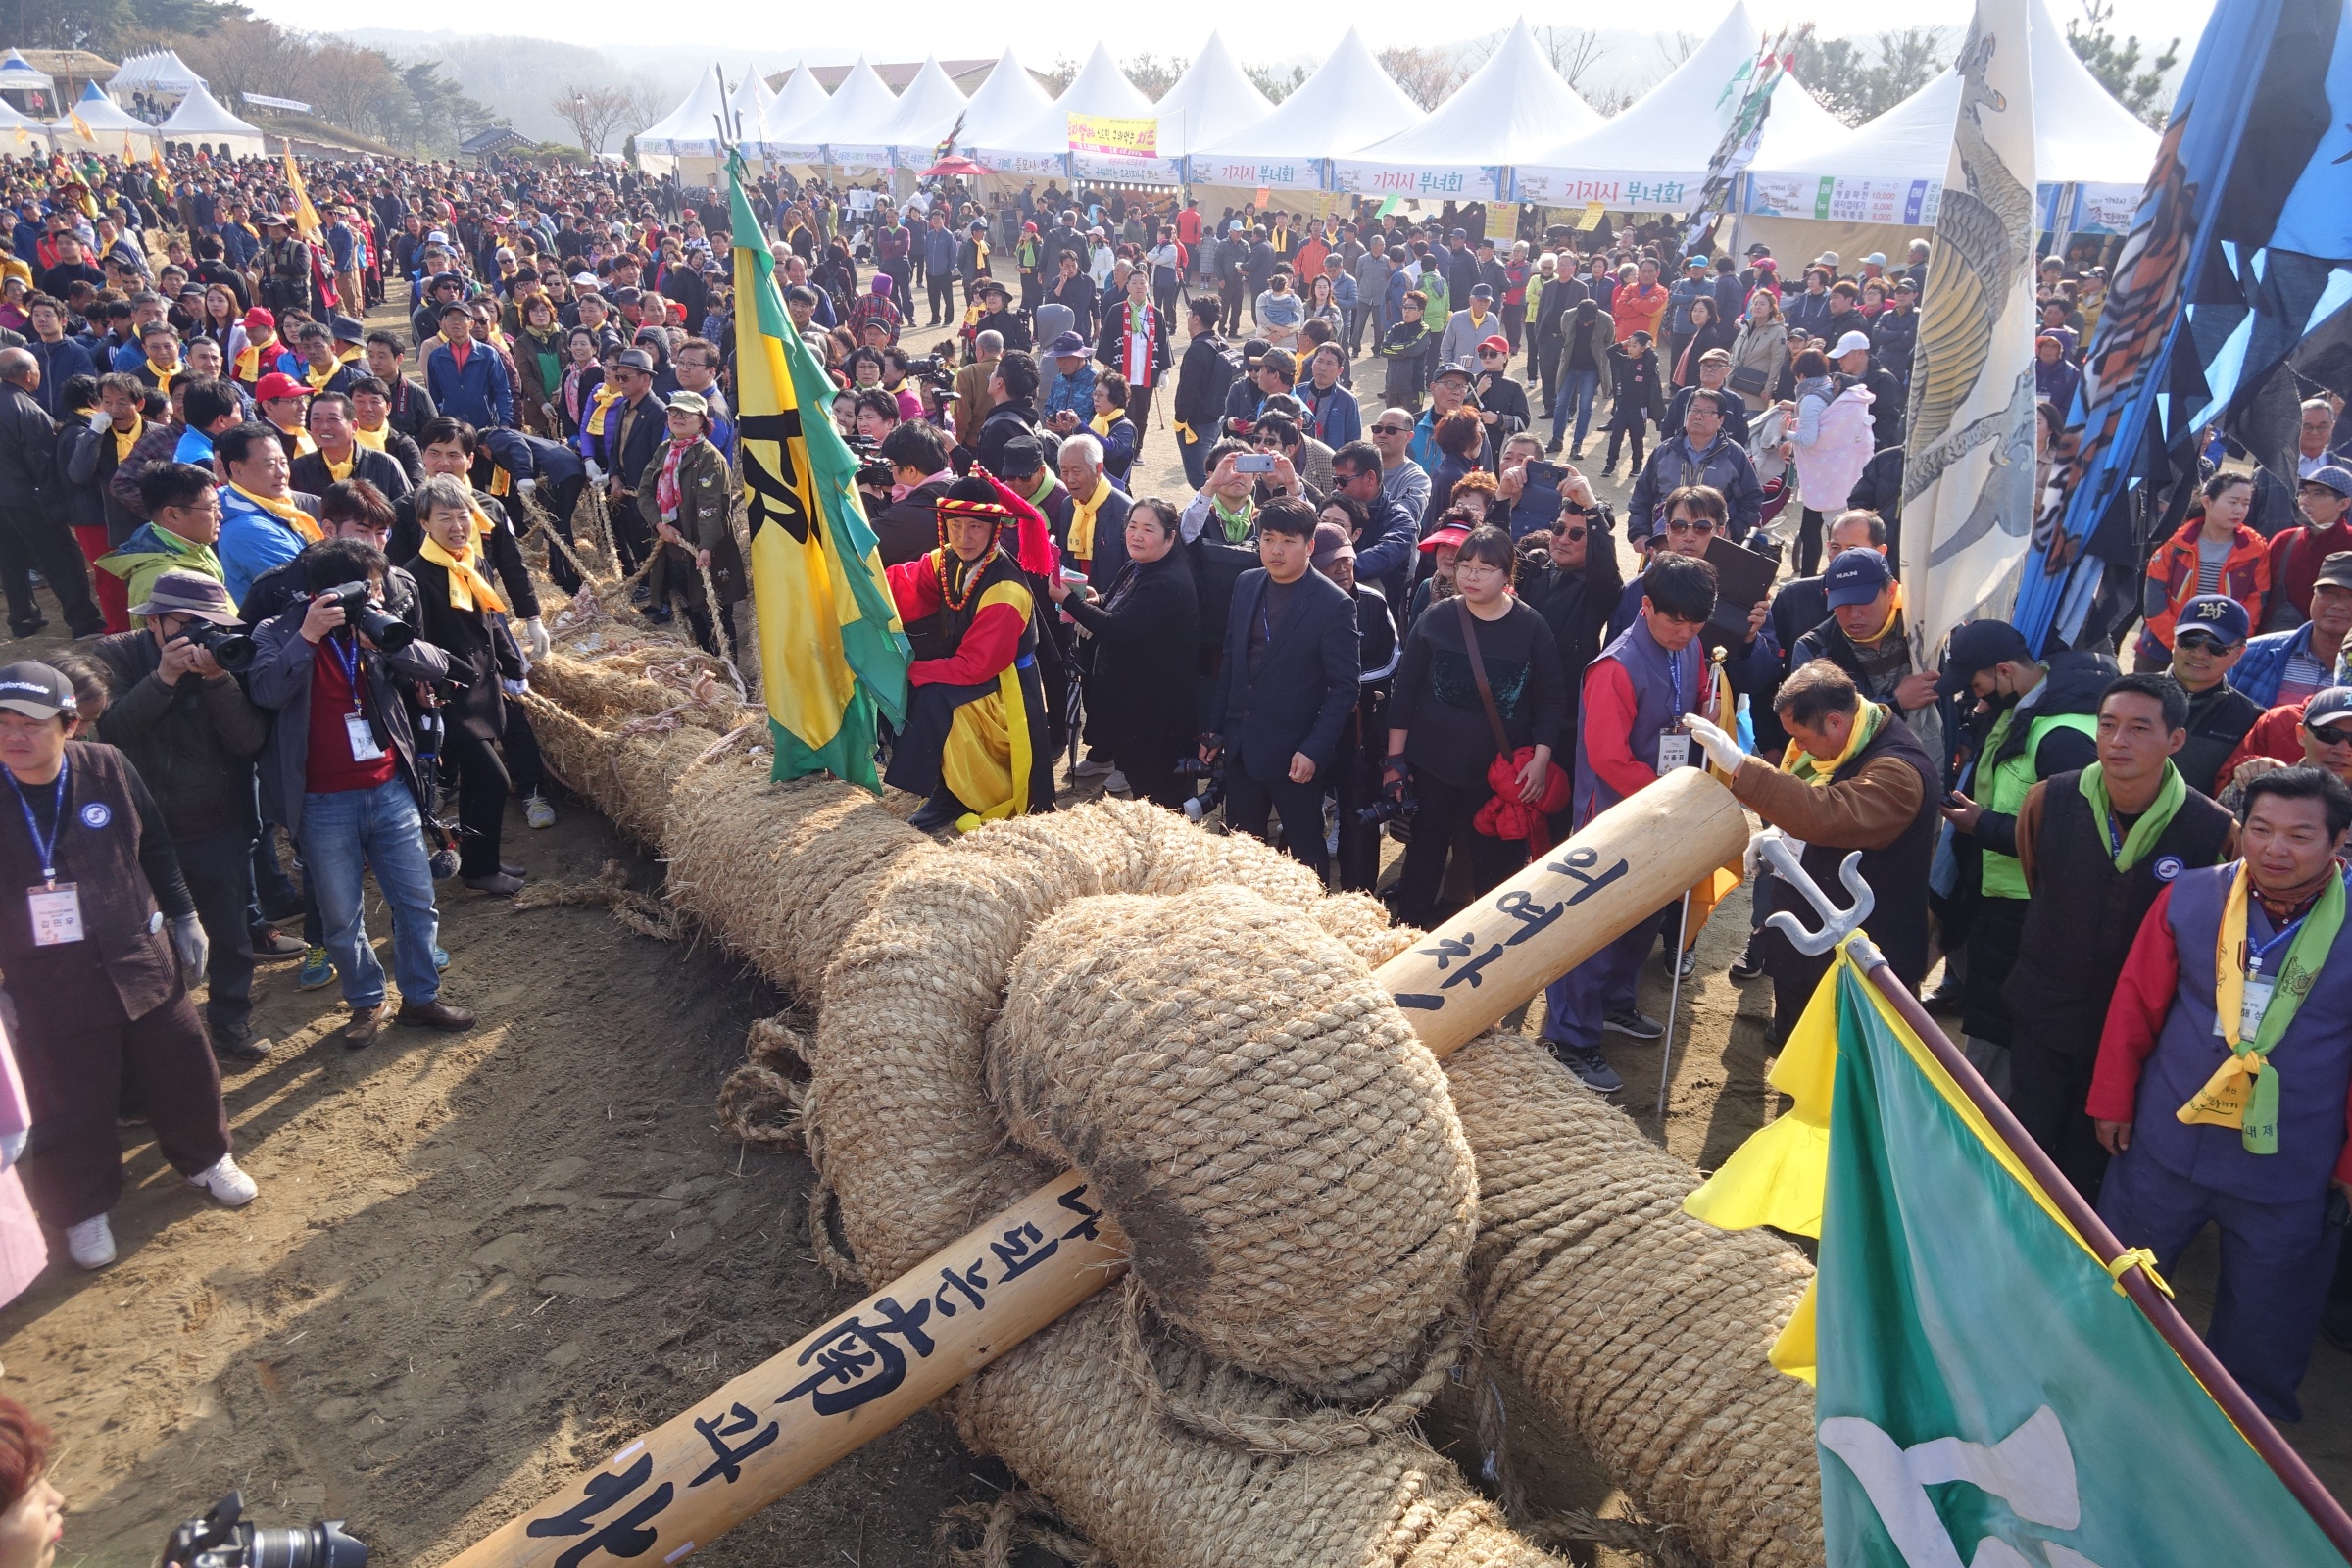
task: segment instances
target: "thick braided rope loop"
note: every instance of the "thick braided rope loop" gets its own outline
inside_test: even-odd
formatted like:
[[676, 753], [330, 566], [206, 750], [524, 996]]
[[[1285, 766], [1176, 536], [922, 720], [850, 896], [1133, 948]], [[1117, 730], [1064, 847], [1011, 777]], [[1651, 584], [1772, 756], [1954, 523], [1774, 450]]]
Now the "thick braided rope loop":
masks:
[[1376, 903], [1324, 897], [1310, 872], [1251, 838], [1213, 836], [1150, 804], [1102, 800], [1070, 810], [990, 825], [949, 846], [923, 841], [877, 877], [866, 914], [839, 944], [824, 977], [808, 1105], [812, 1159], [837, 1196], [840, 1228], [867, 1282], [891, 1279], [1044, 1180], [1055, 1168], [1009, 1146], [984, 1077], [984, 1039], [1013, 963], [1037, 923], [1076, 899], [1110, 893], [1178, 893], [1220, 884], [1249, 887], [1264, 899], [1303, 912], [1298, 924], [1331, 934], [1369, 963], [1380, 961], [1413, 939], [1414, 932], [1390, 929]]
[[1540, 1046], [1519, 1036], [1487, 1034], [1447, 1059], [1450, 1092], [1477, 1159], [1481, 1227], [1471, 1265], [1473, 1297], [1487, 1345], [1571, 1425], [1643, 1514], [1677, 1523], [1709, 1563], [1793, 1568], [1824, 1559], [1812, 1390], [1770, 1366], [1766, 1352], [1793, 1310], [1813, 1269], [1794, 1247], [1762, 1231], [1724, 1232], [1682, 1213], [1681, 1203], [1699, 1179], [1690, 1167], [1650, 1143], [1631, 1120], [1548, 1066]]
[[988, 1055], [991, 1084], [1014, 1141], [1059, 1164], [1084, 1169], [1130, 1241], [1133, 1266], [1155, 1311], [1216, 1359], [1327, 1397], [1355, 1399], [1394, 1392], [1422, 1357], [1424, 1332], [1458, 1297], [1476, 1221], [1475, 1171], [1439, 1064], [1360, 957], [1299, 914], [1238, 886], [1216, 886], [1173, 897], [1120, 896], [1075, 900], [1036, 925], [1013, 962]]

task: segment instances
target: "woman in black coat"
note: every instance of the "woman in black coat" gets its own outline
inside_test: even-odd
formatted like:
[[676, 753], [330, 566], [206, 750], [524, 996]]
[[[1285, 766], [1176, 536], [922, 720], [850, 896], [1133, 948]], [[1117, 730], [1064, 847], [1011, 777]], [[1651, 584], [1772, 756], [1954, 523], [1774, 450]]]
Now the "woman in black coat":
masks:
[[1176, 509], [1159, 498], [1143, 498], [1131, 505], [1123, 536], [1130, 557], [1100, 602], [1056, 576], [1047, 591], [1096, 642], [1095, 668], [1088, 695], [1100, 740], [1125, 774], [1134, 796], [1176, 810], [1192, 790], [1174, 771], [1178, 759], [1192, 752], [1198, 727], [1194, 674], [1199, 642], [1199, 605], [1190, 564], [1177, 546], [1179, 526]]

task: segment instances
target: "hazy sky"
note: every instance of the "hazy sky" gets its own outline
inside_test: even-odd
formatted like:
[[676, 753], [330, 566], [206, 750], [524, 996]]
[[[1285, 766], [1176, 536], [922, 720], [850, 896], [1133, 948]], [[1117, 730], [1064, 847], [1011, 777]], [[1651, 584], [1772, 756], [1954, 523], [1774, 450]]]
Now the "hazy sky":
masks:
[[[862, 47], [876, 59], [995, 56], [1010, 41], [1029, 64], [1043, 65], [1061, 52], [1082, 58], [1099, 39], [1122, 57], [1143, 50], [1190, 56], [1209, 29], [1185, 9], [1157, 6], [1050, 8], [1045, 13], [936, 0], [907, 0], [890, 7], [890, 27], [877, 34], [871, 14], [858, 5], [774, 5], [759, 0], [700, 0], [675, 18], [650, 15], [640, 0], [565, 0], [550, 10], [562, 26], [535, 27], [514, 7], [429, 8], [425, 26], [466, 33], [536, 34], [606, 46], [625, 46], [632, 38], [667, 48], [690, 44], [696, 32], [726, 43], [716, 51], [731, 59], [748, 51], [781, 65], [806, 54], [817, 64], [846, 59]], [[1967, 0], [1915, 0], [1861, 25], [1844, 21], [1853, 8], [1826, 8], [1800, 0], [1748, 0], [1753, 13], [1766, 26], [1811, 19], [1830, 36], [1871, 31], [1902, 22], [1962, 24], [1971, 13]], [[1707, 31], [1731, 9], [1723, 0], [1697, 0], [1668, 12], [1605, 8], [1588, 3], [1538, 5], [1525, 13], [1534, 25], [1619, 27], [1671, 24], [1689, 31]], [[1359, 25], [1374, 48], [1451, 36], [1423, 0], [1353, 0], [1337, 12]], [[2184, 36], [2184, 59], [2212, 8], [2212, 0], [2115, 0], [2116, 30], [2157, 40]], [[1278, 45], [1237, 14], [1226, 37], [1244, 60], [1321, 57], [1295, 25], [1277, 30]], [[335, 30], [317, 0], [248, 0], [254, 10], [294, 27]], [[1463, 35], [1490, 29], [1513, 12], [1459, 13]], [[2077, 13], [2081, 0], [2047, 0], [2060, 23]], [[1039, 28], [1020, 19], [1051, 15], [1052, 27]]]

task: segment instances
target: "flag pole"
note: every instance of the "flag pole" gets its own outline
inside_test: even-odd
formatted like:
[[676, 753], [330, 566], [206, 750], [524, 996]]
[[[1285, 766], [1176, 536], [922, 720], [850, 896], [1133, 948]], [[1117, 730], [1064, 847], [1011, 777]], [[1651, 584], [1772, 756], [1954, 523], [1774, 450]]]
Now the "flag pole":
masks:
[[[2126, 1249], [1899, 978], [1867, 936], [1857, 931], [1843, 943], [1848, 956], [1937, 1060], [2103, 1265], [2112, 1269]], [[2131, 1266], [2117, 1276], [2119, 1284], [2347, 1561], [2352, 1561], [2352, 1517], [2235, 1381], [2144, 1266]], [[1818, 887], [1805, 891], [1819, 904]]]
[[1686, 888], [1682, 898], [1676, 934], [1670, 958], [1672, 977], [1669, 1013], [1665, 1028], [1656, 1112], [1661, 1128], [1666, 1114], [1671, 1070], [1672, 1049], [1679, 1010], [1679, 992], [1683, 970], [1683, 960], [1690, 936], [1688, 929], [1690, 890]]

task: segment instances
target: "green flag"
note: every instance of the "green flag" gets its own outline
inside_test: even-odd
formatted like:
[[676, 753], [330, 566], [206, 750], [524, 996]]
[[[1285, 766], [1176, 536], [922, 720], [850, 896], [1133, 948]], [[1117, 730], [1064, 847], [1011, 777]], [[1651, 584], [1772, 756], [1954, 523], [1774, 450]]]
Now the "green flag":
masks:
[[1796, 1112], [1757, 1134], [1689, 1204], [1694, 1213], [1802, 1213], [1808, 1167], [1820, 1196], [1816, 1291], [1773, 1354], [1778, 1365], [1815, 1371], [1827, 1559], [1832, 1568], [2121, 1568], [2149, 1564], [2342, 1565], [2344, 1560], [1928, 1050], [1841, 951], [1782, 1058], [1801, 1096]]

